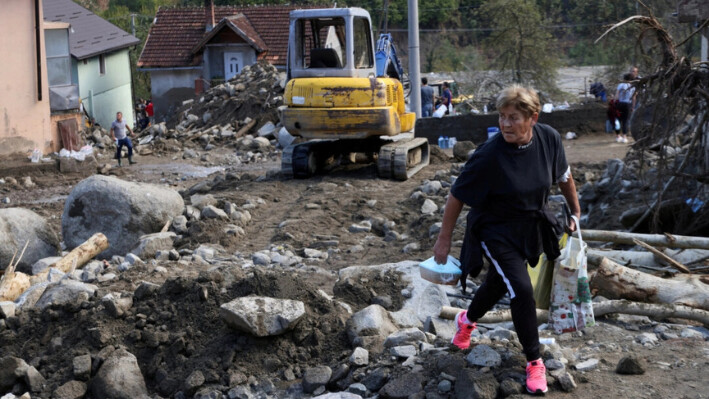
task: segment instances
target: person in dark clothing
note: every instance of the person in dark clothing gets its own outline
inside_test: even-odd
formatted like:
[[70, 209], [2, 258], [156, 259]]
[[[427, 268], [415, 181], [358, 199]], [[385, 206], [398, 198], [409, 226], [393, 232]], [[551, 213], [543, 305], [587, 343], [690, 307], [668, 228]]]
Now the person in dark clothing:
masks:
[[[470, 336], [476, 326], [475, 322], [488, 311], [509, 291], [511, 299], [511, 310], [514, 325], [527, 360], [527, 390], [532, 393], [546, 392], [547, 388], [544, 365], [540, 357], [535, 303], [531, 281], [525, 264], [536, 265], [542, 249], [550, 260], [559, 257], [558, 236], [564, 228], [546, 208], [551, 185], [557, 182], [574, 216], [581, 216], [575, 187], [559, 133], [548, 125], [536, 123], [542, 106], [535, 90], [515, 85], [503, 90], [497, 100], [501, 133], [492, 137], [475, 151], [452, 187], [445, 207], [441, 229], [433, 250], [436, 263], [445, 263], [451, 247], [452, 232], [464, 205], [470, 206], [461, 256], [462, 271], [461, 282], [469, 275], [476, 276], [482, 267], [482, 256], [486, 257], [491, 265], [486, 278], [475, 294], [468, 310], [459, 313], [456, 317], [457, 331], [452, 343], [462, 350], [470, 347]], [[577, 228], [572, 220], [568, 227], [572, 232]]]
[[431, 117], [433, 113], [433, 108], [434, 92], [432, 87], [428, 86], [428, 79], [425, 77], [421, 79], [422, 86], [421, 89], [421, 101], [422, 113], [421, 117]]
[[631, 114], [635, 107], [636, 97], [635, 88], [630, 83], [633, 79], [633, 75], [630, 73], [626, 73], [623, 78], [623, 82], [618, 85], [616, 93], [616, 97], [618, 101], [617, 108], [620, 114], [619, 118], [622, 132], [615, 141], [621, 143], [628, 143], [627, 135], [629, 132], [630, 118]]
[[451, 109], [450, 105], [452, 104], [452, 94], [450, 88], [450, 86], [448, 82], [443, 82], [443, 91], [441, 97], [441, 104], [446, 106], [446, 110], [445, 114], [447, 115], [451, 112], [449, 110]]
[[590, 89], [590, 93], [596, 98], [600, 98], [602, 102], [604, 102], [605, 103], [607, 98], [606, 89], [602, 83], [600, 82], [595, 82], [591, 84]]

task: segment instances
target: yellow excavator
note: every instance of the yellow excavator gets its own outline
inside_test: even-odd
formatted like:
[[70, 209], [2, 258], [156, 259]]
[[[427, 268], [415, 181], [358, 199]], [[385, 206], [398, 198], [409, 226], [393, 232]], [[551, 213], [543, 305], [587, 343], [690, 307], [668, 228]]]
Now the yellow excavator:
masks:
[[403, 71], [389, 34], [381, 35], [375, 47], [369, 13], [361, 8], [296, 9], [290, 13], [289, 40], [287, 67], [287, 81], [284, 97], [284, 104], [279, 111], [282, 124], [290, 134], [309, 140], [285, 148], [282, 157], [282, 171], [297, 178], [307, 178], [318, 172], [333, 156], [347, 156], [354, 153], [363, 153], [376, 160], [380, 177], [406, 180], [429, 163], [429, 147], [426, 138], [414, 138], [415, 114], [406, 111], [403, 84]]

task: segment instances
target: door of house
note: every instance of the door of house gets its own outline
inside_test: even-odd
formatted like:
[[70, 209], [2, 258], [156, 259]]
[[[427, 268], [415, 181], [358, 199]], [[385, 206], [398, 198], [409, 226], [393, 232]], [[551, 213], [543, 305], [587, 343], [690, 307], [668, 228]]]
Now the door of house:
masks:
[[234, 52], [225, 52], [224, 55], [224, 67], [225, 69], [224, 74], [225, 80], [229, 80], [235, 76], [240, 72], [243, 67], [243, 57], [242, 53]]

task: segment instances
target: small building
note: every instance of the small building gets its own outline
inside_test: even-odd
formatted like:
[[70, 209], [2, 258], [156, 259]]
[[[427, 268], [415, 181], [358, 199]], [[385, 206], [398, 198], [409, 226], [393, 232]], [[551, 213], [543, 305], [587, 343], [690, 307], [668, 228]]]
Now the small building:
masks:
[[186, 100], [207, 89], [237, 75], [244, 66], [253, 64], [262, 59], [285, 71], [289, 31], [289, 11], [305, 7], [292, 5], [242, 7], [228, 6], [214, 6], [211, 0], [205, 0], [205, 7], [159, 8], [138, 63], [140, 70], [151, 73], [151, 91], [156, 120], [162, 121]]
[[66, 76], [71, 85], [78, 87], [78, 95], [88, 116], [102, 126], [109, 127], [117, 111], [122, 111], [126, 121], [134, 121], [131, 71], [129, 53], [130, 48], [140, 43], [140, 40], [70, 0], [43, 0], [44, 18], [45, 22], [61, 22], [70, 24], [68, 39], [70, 56], [60, 62], [49, 61], [57, 65]]
[[[7, 54], [12, 54], [3, 58], [3, 65], [0, 71], [0, 86], [4, 92], [0, 99], [0, 156], [18, 152], [29, 152], [36, 148], [45, 153], [59, 150], [61, 145], [57, 128], [52, 125], [50, 110], [50, 87], [57, 82], [48, 78], [48, 63], [44, 28], [48, 27], [67, 34], [68, 30], [67, 24], [43, 25], [42, 0], [34, 2], [23, 0], [4, 0], [2, 6], [3, 11], [0, 15], [0, 48], [5, 49]], [[50, 51], [50, 56], [56, 55]], [[58, 53], [62, 51], [60, 46]]]

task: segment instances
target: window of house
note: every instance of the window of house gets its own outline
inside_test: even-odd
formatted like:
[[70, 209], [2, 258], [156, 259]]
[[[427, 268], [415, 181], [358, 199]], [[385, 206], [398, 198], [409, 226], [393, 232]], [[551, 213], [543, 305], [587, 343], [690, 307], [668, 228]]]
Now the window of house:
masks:
[[45, 32], [45, 42], [47, 62], [48, 78], [48, 82], [50, 87], [54, 86], [71, 85], [71, 59], [69, 51], [69, 46], [68, 29], [47, 29]]
[[355, 68], [373, 68], [373, 57], [371, 45], [372, 41], [371, 36], [371, 32], [368, 19], [361, 17], [356, 17], [354, 20], [354, 54]]
[[99, 74], [101, 75], [105, 75], [106, 71], [105, 57], [102, 53], [100, 56], [99, 54]]

